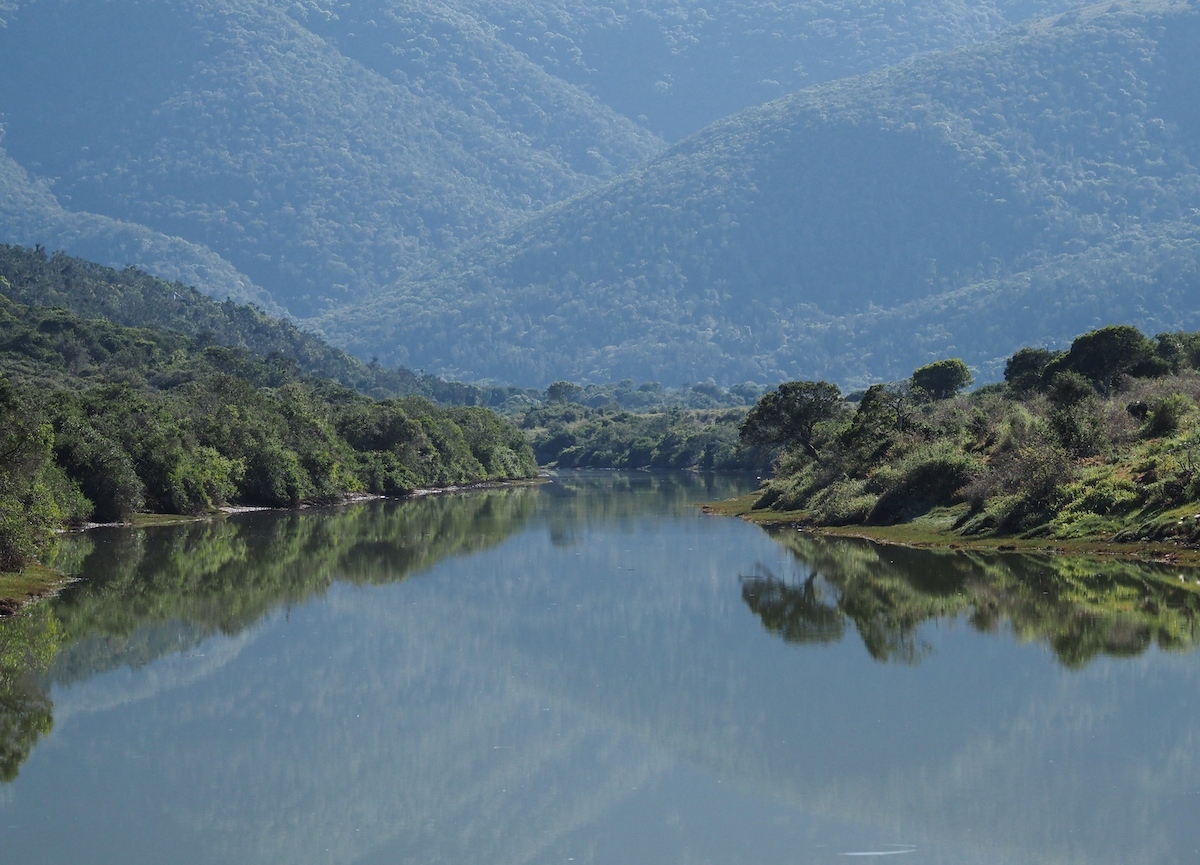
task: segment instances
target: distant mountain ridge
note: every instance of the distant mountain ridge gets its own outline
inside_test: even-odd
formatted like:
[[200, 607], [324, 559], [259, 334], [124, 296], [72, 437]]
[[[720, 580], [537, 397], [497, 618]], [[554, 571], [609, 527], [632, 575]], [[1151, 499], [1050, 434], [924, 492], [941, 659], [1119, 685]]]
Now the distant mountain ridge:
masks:
[[317, 316], [387, 286], [443, 251], [608, 180], [663, 149], [662, 135], [676, 139], [723, 115], [801, 86], [893, 63], [913, 54], [986, 39], [1028, 14], [1064, 7], [1063, 1], [935, 0], [916, 6], [898, 0], [708, 3], [697, 0], [640, 0], [601, 6], [565, 0], [357, 0], [96, 0], [11, 0], [0, 5], [0, 144], [0, 241], [62, 250], [118, 267], [127, 264], [301, 318]]
[[332, 311], [319, 322], [325, 334], [352, 350], [458, 375], [492, 375], [530, 383], [555, 377], [759, 380], [824, 377], [850, 384], [900, 376], [936, 356], [961, 355], [987, 380], [1016, 346], [1064, 340], [1097, 325], [1123, 320], [1150, 331], [1198, 326], [1200, 285], [1200, 8], [1184, 1], [1097, 5], [1025, 27], [994, 41], [814, 88], [722, 120], [625, 175], [512, 227], [472, 242], [357, 308]]

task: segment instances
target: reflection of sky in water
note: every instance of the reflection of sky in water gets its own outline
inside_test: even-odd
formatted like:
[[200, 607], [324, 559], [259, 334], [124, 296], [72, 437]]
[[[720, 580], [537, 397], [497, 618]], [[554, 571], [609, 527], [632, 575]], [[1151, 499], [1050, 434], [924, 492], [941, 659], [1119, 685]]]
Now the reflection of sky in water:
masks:
[[602, 476], [573, 496], [560, 484], [536, 492], [537, 507], [491, 549], [445, 558], [402, 583], [373, 586], [340, 583], [298, 607], [274, 610], [238, 635], [215, 634], [134, 669], [123, 667], [54, 689], [56, 730], [39, 744], [0, 802], [5, 861], [304, 863], [807, 863], [885, 861], [917, 863], [1163, 863], [1195, 860], [1200, 783], [1200, 679], [1196, 656], [1153, 651], [1131, 659], [1097, 658], [1077, 672], [1064, 668], [1044, 646], [976, 633], [960, 617], [930, 621], [919, 632], [930, 651], [917, 666], [875, 663], [851, 630], [840, 642], [794, 646], [766, 631], [742, 599], [740, 574], [799, 572], [794, 556], [753, 525], [702, 516], [682, 503], [733, 489], [606, 489], [618, 479]]

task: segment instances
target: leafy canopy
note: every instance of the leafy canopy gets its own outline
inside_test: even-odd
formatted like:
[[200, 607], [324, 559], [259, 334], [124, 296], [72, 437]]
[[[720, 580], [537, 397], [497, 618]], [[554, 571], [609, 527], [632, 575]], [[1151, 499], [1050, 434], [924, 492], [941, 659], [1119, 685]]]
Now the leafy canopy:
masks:
[[973, 381], [973, 377], [962, 359], [954, 358], [937, 361], [917, 369], [912, 375], [911, 381], [913, 386], [920, 389], [936, 400], [949, 398], [970, 385]]
[[837, 385], [822, 381], [795, 381], [781, 384], [777, 389], [769, 392], [759, 400], [740, 427], [739, 436], [743, 444], [762, 447], [787, 446], [798, 443], [813, 452], [812, 438], [815, 424], [834, 417], [841, 402], [841, 392]]

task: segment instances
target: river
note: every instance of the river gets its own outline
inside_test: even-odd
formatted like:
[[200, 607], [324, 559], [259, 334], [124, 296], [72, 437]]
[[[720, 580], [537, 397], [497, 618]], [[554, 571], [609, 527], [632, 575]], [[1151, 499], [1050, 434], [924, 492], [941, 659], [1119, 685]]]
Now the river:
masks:
[[261, 512], [171, 527], [97, 530], [67, 539], [57, 564], [83, 578], [61, 596], [0, 625], [0, 861], [16, 863], [358, 863], [746, 865], [887, 861], [922, 863], [1172, 863], [1200, 861], [1200, 585], [1192, 571], [1115, 561], [920, 551], [760, 527], [700, 513], [694, 504], [744, 493], [757, 482], [747, 477], [581, 471], [536, 486], [284, 513]]

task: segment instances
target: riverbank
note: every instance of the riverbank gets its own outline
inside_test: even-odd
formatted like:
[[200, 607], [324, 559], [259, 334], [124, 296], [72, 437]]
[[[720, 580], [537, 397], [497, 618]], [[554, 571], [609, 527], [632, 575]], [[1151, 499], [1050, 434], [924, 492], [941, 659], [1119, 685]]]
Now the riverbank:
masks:
[[[755, 509], [754, 505], [762, 493], [753, 493], [730, 500], [703, 504], [701, 510], [710, 515], [736, 517], [763, 526], [785, 526], [824, 536], [867, 539], [874, 542], [914, 548], [935, 548], [998, 552], [1014, 551], [1059, 555], [1113, 556], [1200, 568], [1200, 548], [1171, 541], [1150, 541], [1128, 542], [1099, 536], [1067, 539], [996, 534], [975, 536], [965, 535], [956, 529], [968, 511], [966, 504], [936, 508], [916, 518], [899, 524], [871, 526], [867, 525], [825, 526], [815, 524], [807, 512]], [[1159, 522], [1180, 519], [1186, 515], [1159, 514]]]
[[[132, 515], [126, 521], [103, 523], [88, 523], [69, 531], [84, 532], [100, 528], [144, 528], [185, 524], [213, 520], [222, 520], [232, 515], [262, 511], [291, 511], [343, 507], [370, 501], [389, 500], [402, 501], [433, 496], [515, 487], [530, 486], [548, 482], [548, 478], [540, 477], [499, 481], [485, 481], [473, 484], [417, 489], [401, 496], [389, 496], [370, 494], [350, 494], [335, 502], [307, 503], [291, 508], [280, 508], [225, 506], [204, 513], [190, 515], [142, 513]], [[11, 616], [30, 604], [52, 597], [75, 581], [73, 577], [38, 562], [16, 573], [0, 573], [0, 619]]]

